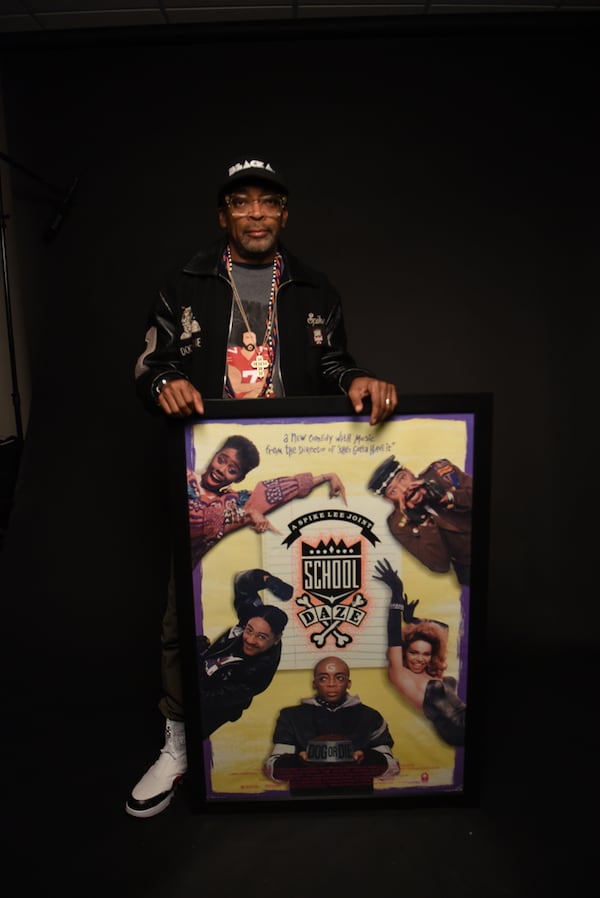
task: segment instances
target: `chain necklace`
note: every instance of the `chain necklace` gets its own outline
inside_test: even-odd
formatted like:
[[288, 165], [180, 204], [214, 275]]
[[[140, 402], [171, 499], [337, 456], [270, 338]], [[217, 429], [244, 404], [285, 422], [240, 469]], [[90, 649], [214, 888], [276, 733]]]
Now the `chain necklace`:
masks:
[[242, 345], [245, 350], [252, 352], [256, 350], [256, 358], [252, 360], [250, 364], [256, 371], [259, 380], [265, 380], [260, 396], [271, 397], [275, 395], [272, 384], [273, 366], [276, 351], [277, 337], [274, 311], [277, 294], [281, 280], [282, 266], [282, 257], [278, 252], [273, 261], [273, 270], [264, 337], [261, 344], [257, 345], [256, 335], [252, 330], [233, 275], [233, 263], [229, 244], [224, 252], [224, 261], [230, 283], [232, 287], [233, 295], [246, 329], [242, 336]]

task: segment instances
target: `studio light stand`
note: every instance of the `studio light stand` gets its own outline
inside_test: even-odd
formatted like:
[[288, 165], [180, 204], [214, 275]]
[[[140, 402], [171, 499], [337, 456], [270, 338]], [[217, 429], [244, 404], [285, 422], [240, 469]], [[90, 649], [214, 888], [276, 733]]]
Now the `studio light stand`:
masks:
[[[6, 241], [6, 223], [9, 216], [5, 213], [2, 183], [2, 173], [0, 168], [0, 244], [7, 330], [7, 343], [9, 355], [16, 434], [0, 440], [0, 549], [7, 529], [24, 441], [24, 431], [22, 419], [11, 305], [8, 260]], [[52, 217], [44, 232], [44, 240], [47, 244], [55, 238], [63, 222], [79, 182], [79, 177], [75, 178], [68, 190], [55, 187], [0, 151], [0, 158], [25, 174], [53, 194], [55, 206]]]

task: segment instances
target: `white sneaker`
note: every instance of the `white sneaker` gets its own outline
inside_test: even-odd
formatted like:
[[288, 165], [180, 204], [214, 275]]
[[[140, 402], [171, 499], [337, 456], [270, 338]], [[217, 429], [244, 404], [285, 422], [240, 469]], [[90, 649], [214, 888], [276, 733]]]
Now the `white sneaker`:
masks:
[[187, 771], [187, 763], [186, 744], [184, 723], [167, 719], [165, 730], [165, 744], [158, 759], [147, 771], [131, 792], [127, 800], [125, 808], [127, 813], [136, 817], [149, 817], [159, 814], [169, 805], [177, 785]]

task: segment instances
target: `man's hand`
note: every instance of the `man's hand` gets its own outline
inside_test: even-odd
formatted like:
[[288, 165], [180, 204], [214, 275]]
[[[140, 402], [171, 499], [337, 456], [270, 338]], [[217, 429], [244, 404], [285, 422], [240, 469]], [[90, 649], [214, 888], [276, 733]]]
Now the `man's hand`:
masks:
[[187, 380], [182, 378], [169, 380], [164, 384], [158, 397], [158, 405], [167, 416], [180, 418], [187, 417], [195, 413], [200, 415], [204, 413], [203, 399], [198, 390]]
[[427, 497], [427, 490], [424, 484], [424, 479], [416, 479], [406, 483], [404, 491], [399, 498], [400, 509], [405, 512], [419, 508]]
[[357, 414], [361, 413], [364, 407], [363, 400], [369, 397], [371, 402], [371, 412], [369, 424], [373, 425], [381, 422], [388, 418], [394, 411], [398, 402], [397, 392], [394, 385], [371, 377], [361, 376], [353, 379], [348, 391], [348, 395]]
[[428, 498], [445, 507], [452, 507], [454, 503], [454, 496], [451, 490], [446, 490], [433, 480], [424, 480], [424, 485]]

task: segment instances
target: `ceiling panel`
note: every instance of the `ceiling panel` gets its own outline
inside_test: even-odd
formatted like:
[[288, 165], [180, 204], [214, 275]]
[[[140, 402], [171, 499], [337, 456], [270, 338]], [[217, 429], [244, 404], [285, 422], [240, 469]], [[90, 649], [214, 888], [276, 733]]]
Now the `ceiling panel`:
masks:
[[600, 11], [600, 0], [505, 0], [462, 0], [458, 3], [451, 0], [404, 0], [348, 2], [333, 2], [329, 0], [260, 0], [220, 0], [115, 0], [0, 0], [0, 33], [57, 31], [77, 29], [128, 28], [139, 26], [163, 26], [221, 22], [307, 20], [311, 18], [348, 18], [370, 16], [434, 16], [454, 14], [490, 14], [531, 15], [536, 13], [564, 15], [576, 12]]

